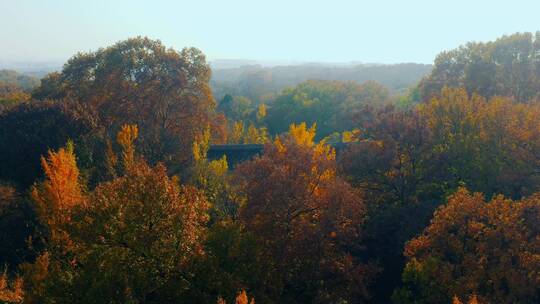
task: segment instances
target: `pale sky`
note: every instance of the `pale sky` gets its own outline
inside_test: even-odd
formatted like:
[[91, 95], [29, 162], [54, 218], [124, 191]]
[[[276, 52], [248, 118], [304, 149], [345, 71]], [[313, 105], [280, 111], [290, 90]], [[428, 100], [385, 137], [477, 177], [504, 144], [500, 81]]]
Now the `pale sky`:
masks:
[[78, 51], [90, 51], [130, 37], [140, 35], [161, 40], [165, 45], [178, 49], [188, 46], [200, 48], [210, 59], [238, 59], [343, 62], [353, 61], [386, 63], [409, 62], [431, 63], [440, 51], [454, 48], [468, 41], [485, 41], [516, 32], [540, 30], [540, 0], [514, 0], [510, 1], [464, 0], [441, 1], [435, 0], [329, 0], [325, 1], [309, 0], [181, 0], [177, 1], [155, 0], [0, 0], [0, 61], [64, 61]]

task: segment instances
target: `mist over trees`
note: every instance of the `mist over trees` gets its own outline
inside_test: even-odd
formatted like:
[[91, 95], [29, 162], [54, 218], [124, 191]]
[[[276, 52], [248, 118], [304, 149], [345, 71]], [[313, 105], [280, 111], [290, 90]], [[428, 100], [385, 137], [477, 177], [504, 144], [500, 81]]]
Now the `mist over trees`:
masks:
[[286, 66], [266, 67], [255, 65], [250, 65], [234, 68], [218, 69], [214, 70], [211, 82], [214, 95], [217, 99], [221, 99], [226, 94], [244, 96], [256, 102], [266, 102], [280, 93], [283, 89], [294, 86], [308, 80], [323, 80], [354, 81], [359, 83], [374, 81], [383, 85], [393, 92], [401, 92], [414, 85], [423, 77], [431, 72], [432, 65], [426, 64], [405, 63], [392, 65], [374, 64], [354, 64], [343, 66], [336, 66], [321, 64], [306, 64]]
[[[75, 54], [60, 71], [46, 75], [37, 86], [9, 71], [0, 84], [0, 262], [6, 269], [0, 276], [0, 302], [13, 303], [487, 303], [537, 303], [540, 299], [540, 127], [538, 34], [520, 33], [489, 42], [476, 42], [439, 54], [433, 66], [416, 64], [346, 67], [306, 66], [265, 68], [245, 67], [212, 71], [203, 52], [195, 48], [171, 49], [159, 41], [138, 36], [95, 51]], [[242, 149], [244, 144], [259, 144], [263, 151], [239, 163], [226, 157], [208, 158], [213, 145]]]

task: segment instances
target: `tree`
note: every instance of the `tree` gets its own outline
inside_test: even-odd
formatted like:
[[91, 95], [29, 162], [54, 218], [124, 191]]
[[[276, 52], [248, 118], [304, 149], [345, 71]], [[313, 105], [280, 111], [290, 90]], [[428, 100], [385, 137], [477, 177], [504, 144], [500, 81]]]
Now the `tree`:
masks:
[[210, 69], [202, 52], [193, 48], [186, 48], [179, 52], [165, 47], [159, 41], [138, 37], [119, 42], [112, 46], [94, 52], [77, 54], [68, 61], [60, 74], [54, 74], [47, 78], [33, 96], [43, 98], [67, 98], [78, 102], [96, 113], [100, 124], [112, 136], [125, 124], [136, 124], [141, 129], [137, 145], [138, 149], [152, 165], [163, 160], [173, 172], [180, 171], [191, 159], [191, 147], [194, 140], [212, 120], [215, 103], [209, 87]]
[[249, 119], [255, 109], [252, 106], [252, 102], [249, 98], [241, 96], [232, 96], [227, 94], [223, 98], [218, 105], [217, 110], [223, 112], [227, 118], [234, 121], [239, 120], [245, 120]]
[[39, 79], [35, 77], [19, 73], [17, 71], [4, 69], [0, 71], [0, 83], [16, 86], [26, 92], [28, 92], [34, 88], [39, 84]]
[[394, 288], [399, 285], [405, 261], [402, 254], [405, 243], [424, 229], [431, 218], [435, 205], [432, 201], [437, 192], [430, 188], [430, 181], [426, 175], [425, 159], [430, 155], [429, 132], [420, 115], [415, 110], [400, 110], [390, 106], [379, 110], [365, 109], [355, 143], [350, 145], [339, 157], [340, 173], [348, 178], [353, 185], [363, 192], [366, 203], [366, 222], [364, 226], [363, 244], [366, 249], [365, 255], [368, 259], [375, 260], [382, 269], [370, 290], [376, 303], [387, 303]]
[[398, 285], [405, 262], [402, 255], [404, 243], [419, 233], [428, 225], [434, 210], [446, 197], [464, 185], [474, 191], [484, 192], [487, 197], [501, 193], [517, 200], [539, 190], [539, 133], [540, 109], [537, 104], [516, 104], [506, 98], [494, 97], [488, 100], [476, 94], [470, 95], [463, 89], [445, 89], [436, 97], [411, 109], [399, 109], [391, 106], [380, 110], [366, 110], [360, 117], [358, 142], [340, 156], [340, 168], [353, 184], [361, 189], [366, 197], [368, 217], [365, 228], [364, 238], [368, 256], [378, 259], [384, 269], [375, 286], [374, 291], [384, 299]]
[[7, 111], [0, 114], [0, 141], [1, 145], [0, 154], [0, 179], [10, 182], [22, 189], [26, 188], [42, 175], [40, 168], [40, 156], [51, 150], [57, 149], [64, 145], [69, 139], [73, 140], [85, 165], [94, 157], [91, 150], [85, 151], [86, 146], [85, 142], [89, 140], [96, 129], [95, 122], [90, 114], [82, 112], [70, 102], [61, 103], [49, 101], [37, 102], [23, 103]]
[[469, 43], [454, 50], [443, 52], [436, 57], [434, 68], [430, 75], [423, 79], [419, 86], [421, 95], [424, 101], [428, 101], [433, 97], [438, 95], [444, 86], [465, 88], [469, 94], [477, 93], [487, 98], [495, 96], [503, 96], [510, 97], [519, 102], [526, 102], [538, 97], [538, 89], [540, 77], [540, 59], [538, 55], [540, 33], [518, 33], [508, 36], [504, 36], [494, 41], [485, 43]]
[[231, 144], [264, 144], [270, 141], [270, 136], [269, 136], [267, 128], [263, 126], [257, 127], [252, 123], [246, 128], [244, 121], [234, 121], [229, 132], [228, 143]]
[[40, 244], [37, 242], [32, 243], [33, 248], [29, 248], [28, 241], [35, 237], [38, 226], [36, 215], [31, 203], [25, 196], [17, 191], [14, 187], [7, 184], [0, 183], [0, 245], [0, 265], [4, 265], [8, 270], [10, 275], [13, 274], [21, 263], [30, 261], [34, 259], [34, 249], [39, 248]]
[[494, 194], [501, 193], [517, 199], [538, 191], [538, 171], [540, 147], [536, 139], [540, 136], [538, 128], [538, 119], [540, 119], [540, 107], [536, 104], [515, 104], [505, 98], [495, 97], [488, 100], [475, 94], [469, 96], [463, 89], [443, 89], [441, 97], [419, 107], [420, 115], [424, 118], [431, 135], [429, 143], [433, 152], [428, 162], [432, 168], [428, 172], [436, 185], [449, 187], [442, 192], [451, 193], [461, 185], [465, 185], [472, 190], [483, 192], [489, 197]]
[[353, 129], [354, 117], [365, 105], [381, 106], [388, 101], [389, 94], [387, 89], [376, 83], [370, 82], [359, 84], [352, 82], [328, 81], [311, 80], [300, 84], [296, 87], [284, 90], [276, 99], [269, 109], [265, 120], [272, 136], [287, 131], [287, 126], [293, 123], [298, 124], [305, 122], [309, 124], [317, 123], [319, 131], [317, 139], [321, 139], [335, 132], [341, 132]]
[[259, 295], [264, 295], [273, 301], [284, 301], [294, 303], [340, 301], [362, 301], [367, 295], [366, 287], [370, 272], [368, 266], [356, 258], [360, 248], [355, 246], [360, 238], [364, 212], [364, 206], [359, 194], [343, 180], [336, 176], [335, 153], [329, 146], [314, 143], [315, 127], [308, 129], [305, 124], [290, 127], [289, 135], [279, 138], [272, 144], [267, 144], [263, 155], [240, 165], [235, 172], [245, 199], [240, 211], [240, 219], [248, 231], [252, 232], [263, 249], [261, 261], [267, 265], [267, 272], [262, 279], [262, 285], [254, 293], [259, 300], [263, 298]]
[[0, 82], [0, 113], [9, 109], [18, 104], [22, 102], [28, 101], [30, 99], [30, 95], [22, 90], [21, 88], [13, 84], [11, 84]]
[[47, 179], [33, 191], [41, 221], [47, 226], [46, 249], [34, 263], [23, 267], [28, 302], [75, 302], [85, 303], [136, 302], [157, 303], [179, 301], [186, 290], [192, 277], [190, 266], [195, 258], [203, 253], [203, 244], [208, 204], [203, 195], [193, 187], [179, 185], [177, 178], [169, 178], [163, 165], [151, 168], [131, 151], [137, 137], [136, 126], [124, 126], [118, 137], [123, 148], [124, 174], [111, 181], [99, 184], [94, 191], [85, 194], [78, 177], [73, 151], [70, 147], [54, 152], [50, 152], [48, 158], [42, 161]]
[[495, 197], [487, 203], [480, 193], [470, 193], [462, 188], [449, 198], [448, 204], [439, 208], [435, 214], [431, 224], [425, 230], [423, 234], [408, 243], [404, 253], [409, 262], [403, 273], [404, 288], [395, 293], [398, 303], [421, 303], [450, 302], [453, 296], [460, 298], [478, 297], [477, 301], [490, 303], [499, 302], [509, 303], [534, 302], [538, 301], [539, 291], [539, 279], [536, 274], [540, 269], [540, 260], [538, 256], [540, 245], [537, 237], [540, 231], [537, 224], [540, 219], [540, 197], [537, 195], [517, 201], [512, 201], [501, 196]]
[[77, 260], [76, 253], [78, 246], [73, 240], [70, 234], [73, 217], [80, 209], [86, 205], [86, 197], [81, 186], [79, 172], [76, 162], [72, 144], [68, 143], [67, 148], [60, 148], [57, 152], [49, 151], [47, 158], [42, 157], [42, 164], [45, 174], [45, 180], [40, 184], [33, 187], [31, 195], [35, 203], [38, 219], [42, 226], [39, 237], [44, 246], [43, 250], [32, 264], [28, 263], [21, 266], [24, 277], [25, 291], [25, 302], [32, 303], [39, 303], [60, 289], [64, 289], [70, 280], [68, 274]]

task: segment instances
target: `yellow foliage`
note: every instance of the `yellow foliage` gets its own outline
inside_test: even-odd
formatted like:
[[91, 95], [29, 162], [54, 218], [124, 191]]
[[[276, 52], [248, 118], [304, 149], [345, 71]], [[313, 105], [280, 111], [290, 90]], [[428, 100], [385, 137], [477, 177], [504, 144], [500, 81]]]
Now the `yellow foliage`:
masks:
[[263, 103], [259, 105], [257, 112], [257, 120], [260, 121], [266, 117], [267, 113], [267, 108], [265, 104]]
[[210, 128], [206, 128], [204, 131], [193, 143], [192, 151], [194, 160], [197, 162], [206, 160], [206, 156], [209, 146], [211, 134], [210, 133]]
[[268, 136], [266, 128], [262, 127], [257, 129], [254, 125], [250, 125], [248, 128], [247, 132], [244, 136], [243, 140], [245, 145], [246, 144], [263, 144], [267, 142], [268, 140]]
[[117, 135], [117, 141], [122, 148], [122, 155], [125, 168], [130, 168], [134, 163], [135, 159], [135, 153], [134, 142], [138, 136], [138, 127], [135, 125], [123, 125], [121, 129]]
[[[298, 125], [292, 124], [290, 126], [288, 135], [287, 140], [292, 143], [306, 148], [312, 148], [316, 153], [316, 155], [320, 155], [329, 160], [335, 160], [335, 150], [331, 146], [326, 144], [322, 141], [316, 144], [314, 140], [316, 133], [316, 124], [314, 124], [308, 129], [305, 122]], [[287, 149], [286, 147], [287, 145], [278, 137], [274, 142], [274, 144], [280, 153], [285, 153]]]
[[211, 173], [217, 176], [224, 176], [228, 171], [228, 164], [226, 156], [224, 155], [221, 159], [217, 160], [213, 160], [209, 162], [208, 167]]
[[350, 131], [344, 131], [342, 134], [342, 142], [346, 143], [349, 142], [354, 142], [358, 141], [360, 133], [360, 130], [358, 129], [354, 129]]
[[289, 134], [291, 138], [297, 144], [303, 146], [310, 147], [314, 145], [314, 140], [316, 133], [316, 124], [314, 124], [308, 129], [305, 122], [298, 125], [292, 123], [289, 128]]
[[269, 141], [269, 137], [268, 132], [266, 127], [262, 127], [258, 128], [252, 124], [246, 129], [243, 121], [236, 121], [233, 125], [229, 139], [229, 143], [234, 144], [264, 144]]
[[241, 121], [236, 121], [238, 122], [234, 122], [232, 131], [229, 138], [229, 142], [235, 144], [237, 144], [241, 142], [243, 137], [244, 131], [244, 123]]

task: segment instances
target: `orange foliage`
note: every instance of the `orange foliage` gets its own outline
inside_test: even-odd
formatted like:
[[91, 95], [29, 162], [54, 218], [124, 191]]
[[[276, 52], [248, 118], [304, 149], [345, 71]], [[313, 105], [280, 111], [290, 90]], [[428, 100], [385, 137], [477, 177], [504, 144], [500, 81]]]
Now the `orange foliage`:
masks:
[[39, 220], [48, 228], [48, 240], [51, 246], [61, 246], [57, 250], [62, 252], [72, 245], [65, 227], [70, 224], [73, 212], [76, 207], [84, 207], [86, 204], [86, 199], [82, 192], [82, 188], [79, 179], [79, 173], [73, 148], [73, 144], [69, 142], [66, 148], [60, 148], [57, 152], [49, 151], [47, 158], [42, 157], [42, 164], [45, 175], [45, 180], [39, 185], [32, 188], [32, 197], [36, 204]]
[[245, 290], [242, 290], [237, 296], [235, 300], [235, 304], [255, 304], [255, 301], [253, 297], [251, 300], [250, 302], [247, 295], [247, 294]]
[[68, 210], [76, 205], [84, 203], [81, 187], [79, 183], [79, 171], [77, 166], [72, 144], [69, 142], [66, 148], [60, 148], [57, 152], [49, 151], [47, 158], [42, 157], [41, 162], [46, 178], [41, 187], [33, 189], [33, 196], [43, 213], [51, 212], [59, 212], [55, 215], [61, 215], [62, 212]]
[[[245, 290], [243, 290], [237, 294], [235, 301], [235, 304], [255, 304], [255, 300], [253, 297], [250, 302], [249, 299]], [[226, 304], [226, 302], [223, 298], [219, 297], [217, 301], [217, 304]]]
[[[486, 301], [494, 303], [537, 302], [538, 298], [537, 287], [540, 283], [540, 279], [537, 275], [540, 271], [540, 240], [537, 236], [540, 232], [538, 224], [540, 220], [540, 196], [536, 195], [519, 201], [511, 201], [499, 195], [488, 202], [484, 201], [483, 196], [478, 193], [471, 194], [463, 188], [451, 196], [447, 205], [442, 207], [435, 213], [432, 223], [421, 236], [410, 241], [405, 248], [405, 254], [409, 260], [405, 276], [414, 273], [423, 273], [427, 278], [425, 282], [420, 284], [424, 288], [434, 289], [422, 284], [435, 284], [448, 299], [452, 294], [462, 298], [475, 294], [479, 298], [473, 297], [470, 301]], [[415, 264], [419, 266], [409, 267]]]
[[6, 271], [0, 277], [0, 302], [11, 303], [18, 303], [22, 302], [24, 294], [23, 289], [23, 282], [21, 278], [16, 278], [14, 282], [10, 284]]

